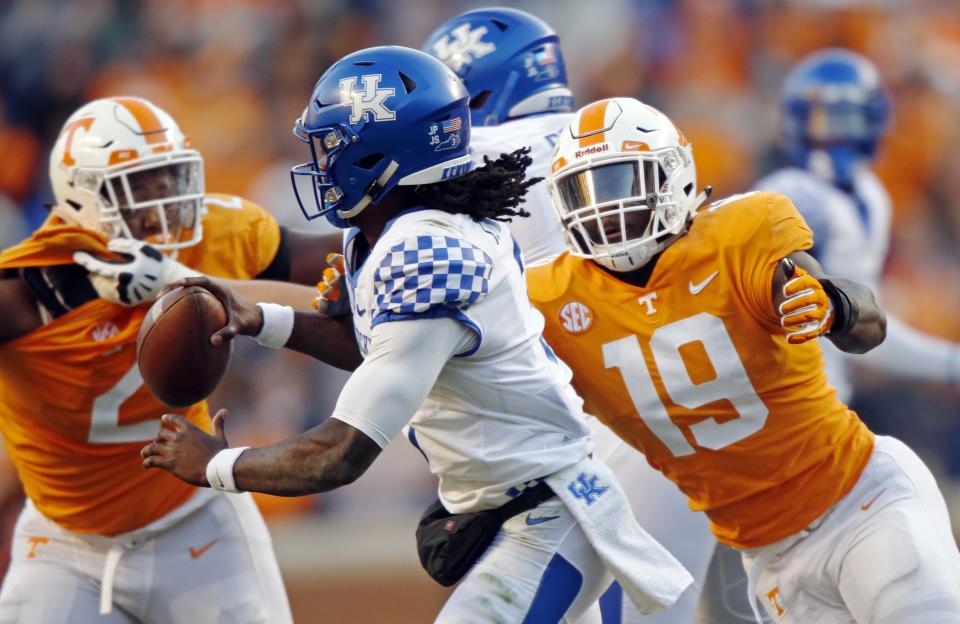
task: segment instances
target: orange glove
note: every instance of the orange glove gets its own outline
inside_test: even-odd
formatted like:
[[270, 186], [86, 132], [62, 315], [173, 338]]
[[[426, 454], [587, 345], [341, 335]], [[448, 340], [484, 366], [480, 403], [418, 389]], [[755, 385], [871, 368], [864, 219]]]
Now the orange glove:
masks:
[[329, 267], [324, 269], [322, 279], [316, 286], [318, 294], [313, 301], [313, 307], [319, 313], [331, 317], [344, 316], [352, 313], [349, 304], [349, 298], [340, 286], [345, 270], [343, 255], [330, 252], [325, 259]]
[[785, 259], [781, 265], [790, 278], [783, 287], [784, 300], [779, 306], [780, 324], [787, 332], [787, 339], [789, 344], [799, 344], [821, 336], [830, 330], [835, 318], [831, 301], [820, 281], [792, 262]]

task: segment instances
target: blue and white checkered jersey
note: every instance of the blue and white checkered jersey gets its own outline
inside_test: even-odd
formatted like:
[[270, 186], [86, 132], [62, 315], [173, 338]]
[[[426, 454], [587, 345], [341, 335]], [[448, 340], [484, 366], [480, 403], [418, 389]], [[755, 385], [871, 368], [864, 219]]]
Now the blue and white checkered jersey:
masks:
[[508, 224], [512, 234], [519, 244], [526, 262], [530, 264], [539, 263], [568, 250], [558, 217], [548, 196], [546, 179], [549, 175], [557, 138], [573, 119], [575, 113], [546, 113], [508, 121], [497, 126], [483, 126], [471, 128], [470, 151], [477, 166], [481, 166], [485, 155], [494, 160], [503, 153], [509, 153], [526, 146], [531, 148], [532, 163], [527, 170], [527, 178], [539, 177], [544, 179], [529, 189], [522, 207], [531, 214], [528, 218], [514, 220]]
[[[440, 496], [448, 510], [457, 512], [498, 506], [509, 499], [507, 492], [527, 481], [551, 474], [587, 456], [592, 447], [580, 400], [570, 385], [571, 371], [555, 357], [542, 338], [543, 318], [529, 303], [519, 250], [505, 225], [494, 221], [475, 222], [469, 216], [418, 208], [393, 219], [360, 266], [352, 267], [356, 237], [348, 237], [345, 256], [355, 331], [365, 358], [375, 329], [386, 322], [412, 328], [421, 320], [447, 317], [465, 325], [475, 336], [473, 344], [446, 362], [426, 399], [409, 423], [408, 436], [427, 458], [432, 471], [440, 478]], [[409, 367], [415, 375], [416, 362]]]
[[[759, 180], [754, 189], [779, 193], [788, 197], [804, 217], [814, 234], [814, 246], [811, 252], [822, 265], [826, 273], [851, 279], [868, 286], [875, 292], [888, 250], [890, 234], [891, 204], [888, 194], [876, 175], [865, 166], [860, 166], [854, 176], [854, 193], [850, 194], [806, 170], [792, 167], [779, 170]], [[821, 341], [828, 378], [842, 400], [847, 402], [852, 394], [852, 377], [849, 365], [849, 357], [827, 340]]]

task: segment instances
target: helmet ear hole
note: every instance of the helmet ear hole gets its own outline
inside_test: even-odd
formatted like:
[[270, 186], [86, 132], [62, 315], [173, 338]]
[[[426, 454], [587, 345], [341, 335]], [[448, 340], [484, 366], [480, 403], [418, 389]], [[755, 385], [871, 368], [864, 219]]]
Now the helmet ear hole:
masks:
[[684, 192], [687, 196], [691, 195], [694, 189], [694, 184], [692, 183], [688, 183], [688, 184], [684, 186]]

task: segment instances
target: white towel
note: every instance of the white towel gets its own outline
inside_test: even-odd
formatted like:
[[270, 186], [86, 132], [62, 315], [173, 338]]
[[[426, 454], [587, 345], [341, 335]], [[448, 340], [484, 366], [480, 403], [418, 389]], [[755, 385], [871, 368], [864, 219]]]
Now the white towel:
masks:
[[564, 503], [578, 521], [587, 538], [603, 562], [620, 584], [626, 594], [643, 615], [668, 609], [693, 581], [693, 577], [668, 551], [637, 524], [628, 501], [617, 479], [604, 463], [590, 456], [571, 466], [546, 477], [546, 482]]

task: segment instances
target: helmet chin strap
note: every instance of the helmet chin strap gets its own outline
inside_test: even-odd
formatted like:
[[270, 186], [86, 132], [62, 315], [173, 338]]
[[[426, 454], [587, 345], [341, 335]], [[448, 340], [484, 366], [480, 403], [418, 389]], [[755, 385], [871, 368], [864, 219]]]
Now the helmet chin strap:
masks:
[[348, 210], [337, 210], [337, 215], [341, 218], [346, 220], [354, 217], [360, 214], [366, 207], [372, 203], [374, 197], [379, 196], [386, 185], [400, 166], [396, 161], [390, 161], [383, 173], [370, 186], [365, 194], [353, 207]]

